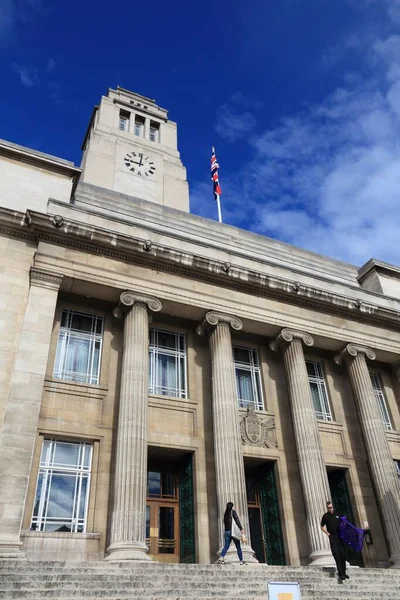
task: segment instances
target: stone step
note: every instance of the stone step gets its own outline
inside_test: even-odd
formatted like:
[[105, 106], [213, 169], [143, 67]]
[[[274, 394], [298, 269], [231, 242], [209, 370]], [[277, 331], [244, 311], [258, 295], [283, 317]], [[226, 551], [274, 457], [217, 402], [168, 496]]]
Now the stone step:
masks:
[[[103, 590], [93, 590], [88, 594], [83, 594], [78, 591], [73, 594], [67, 594], [56, 592], [52, 595], [48, 593], [32, 593], [20, 591], [0, 595], [1, 600], [43, 600], [49, 598], [61, 598], [64, 600], [92, 600], [102, 598], [109, 600], [127, 600], [131, 599], [150, 600], [191, 600], [195, 598], [201, 598], [201, 600], [266, 600], [266, 590], [244, 595], [240, 591], [237, 593], [220, 591], [214, 594], [209, 594], [197, 593], [190, 595], [172, 590], [168, 590], [161, 594], [155, 594], [149, 590], [147, 593], [129, 591], [125, 591], [121, 594], [119, 591], [115, 591], [113, 595], [105, 594]], [[381, 589], [368, 591], [362, 590], [354, 590], [350, 591], [342, 590], [329, 594], [329, 600], [356, 600], [359, 598], [366, 600], [399, 600], [399, 592]], [[322, 600], [326, 598], [324, 590], [319, 589], [317, 590], [302, 590], [301, 596], [303, 600]]]
[[349, 569], [350, 579], [342, 583], [337, 580], [333, 568], [319, 568], [258, 565], [190, 565], [150, 563], [108, 563], [103, 561], [95, 563], [35, 562], [1, 560], [0, 565], [0, 600], [45, 600], [49, 599], [72, 600], [97, 600], [101, 598], [109, 600], [217, 600], [266, 600], [267, 581], [299, 581], [303, 600], [400, 600], [400, 570], [366, 569]]
[[[131, 594], [138, 596], [155, 595], [169, 595], [175, 593], [186, 597], [229, 594], [230, 595], [240, 595], [244, 597], [251, 597], [267, 589], [267, 583], [242, 585], [229, 582], [219, 582], [213, 585], [204, 585], [200, 588], [198, 584], [187, 584], [182, 588], [178, 584], [174, 585], [169, 584], [156, 586], [148, 581], [146, 586], [142, 581], [139, 585], [126, 585], [120, 582], [95, 582], [91, 585], [81, 585], [72, 581], [68, 582], [50, 583], [37, 581], [35, 585], [26, 586], [22, 583], [8, 586], [2, 581], [0, 591], [0, 598], [14, 592], [22, 597], [29, 597], [37, 595], [42, 597], [87, 596], [101, 593], [105, 597], [117, 595], [124, 596]], [[387, 584], [378, 584], [374, 582], [365, 585], [359, 583], [347, 581], [343, 583], [333, 581], [323, 585], [324, 594], [330, 596], [338, 593], [357, 596], [367, 593], [371, 594], [389, 590]], [[321, 585], [316, 581], [300, 583], [302, 591], [309, 593], [317, 592], [321, 594]], [[390, 593], [397, 593], [397, 598], [400, 598], [400, 585], [390, 586]]]

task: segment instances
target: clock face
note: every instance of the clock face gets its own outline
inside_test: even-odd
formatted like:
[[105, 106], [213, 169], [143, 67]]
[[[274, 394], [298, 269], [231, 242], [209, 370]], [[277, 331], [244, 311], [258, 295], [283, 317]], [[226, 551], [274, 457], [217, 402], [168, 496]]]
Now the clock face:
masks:
[[150, 158], [143, 153], [131, 151], [125, 155], [124, 160], [126, 167], [133, 173], [140, 176], [149, 177], [153, 176], [155, 172], [155, 166], [154, 162], [149, 159]]

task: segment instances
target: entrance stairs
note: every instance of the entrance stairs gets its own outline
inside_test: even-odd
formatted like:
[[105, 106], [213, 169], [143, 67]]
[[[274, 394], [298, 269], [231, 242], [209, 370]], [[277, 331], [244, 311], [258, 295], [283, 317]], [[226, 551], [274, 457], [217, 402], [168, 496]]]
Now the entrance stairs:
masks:
[[279, 567], [263, 565], [186, 565], [182, 564], [93, 562], [81, 563], [16, 561], [11, 559], [0, 561], [0, 600], [41, 600], [50, 599], [71, 600], [93, 600], [101, 598], [115, 600], [267, 600], [267, 581], [296, 581], [300, 583], [301, 600], [377, 600], [400, 600], [400, 570], [380, 569], [349, 569], [350, 578], [343, 583], [339, 582], [330, 568], [292, 567]]

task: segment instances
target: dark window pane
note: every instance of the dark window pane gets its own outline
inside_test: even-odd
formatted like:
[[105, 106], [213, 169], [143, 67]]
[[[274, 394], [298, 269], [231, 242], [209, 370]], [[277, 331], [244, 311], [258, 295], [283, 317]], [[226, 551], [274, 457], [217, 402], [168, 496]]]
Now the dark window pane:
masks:
[[314, 363], [306, 361], [306, 366], [308, 375], [312, 377], [315, 377], [316, 375], [315, 367]]
[[145, 536], [147, 540], [150, 536], [150, 506], [147, 505], [146, 508], [146, 532]]
[[234, 354], [234, 358], [235, 362], [240, 362], [246, 364], [250, 364], [250, 354], [248, 349], [247, 349], [235, 347], [233, 348]]
[[158, 331], [158, 347], [171, 349], [175, 350], [176, 348], [176, 337], [174, 333], [170, 333], [162, 331]]
[[68, 325], [68, 323], [69, 311], [65, 310], [62, 311], [61, 320], [61, 327], [67, 327]]
[[86, 315], [78, 313], [73, 313], [72, 315], [71, 328], [78, 331], [88, 332], [92, 332], [93, 322], [94, 318], [90, 315]]
[[96, 333], [98, 334], [102, 334], [103, 326], [103, 319], [101, 318], [97, 318], [96, 321]]
[[169, 473], [163, 473], [161, 477], [162, 477], [162, 495], [165, 496], [169, 496], [174, 497], [175, 495], [175, 478], [173, 474]]
[[159, 540], [158, 538], [159, 553], [166, 554], [173, 554], [175, 550], [174, 527], [174, 508], [170, 507], [159, 507]]
[[257, 500], [257, 489], [255, 480], [251, 477], [246, 477], [246, 486], [247, 498], [248, 502], [256, 502]]
[[63, 521], [51, 522], [47, 521], [44, 526], [42, 530], [42, 531], [53, 532], [71, 532], [71, 523], [70, 521], [62, 522]]
[[159, 472], [148, 472], [148, 496], [160, 496], [161, 494], [161, 476]]

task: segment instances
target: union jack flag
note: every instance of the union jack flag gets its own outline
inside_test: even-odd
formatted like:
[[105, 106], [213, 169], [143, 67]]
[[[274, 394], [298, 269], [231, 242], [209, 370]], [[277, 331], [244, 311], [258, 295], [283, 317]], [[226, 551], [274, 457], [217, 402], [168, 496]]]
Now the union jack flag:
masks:
[[222, 192], [219, 182], [219, 165], [216, 158], [215, 151], [214, 147], [212, 147], [211, 166], [211, 178], [213, 182], [213, 187], [214, 199], [217, 200], [217, 198]]

